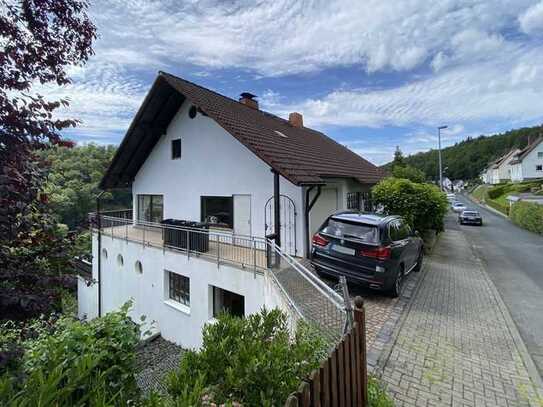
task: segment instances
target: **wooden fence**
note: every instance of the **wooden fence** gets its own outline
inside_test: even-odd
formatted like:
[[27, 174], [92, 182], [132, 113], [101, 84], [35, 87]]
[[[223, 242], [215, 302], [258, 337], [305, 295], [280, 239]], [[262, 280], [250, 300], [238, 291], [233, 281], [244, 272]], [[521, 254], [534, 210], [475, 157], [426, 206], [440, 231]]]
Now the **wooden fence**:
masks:
[[351, 407], [367, 407], [367, 372], [366, 351], [365, 314], [362, 297], [355, 297], [354, 322], [351, 331], [347, 333], [325, 361], [321, 364], [320, 368], [313, 371], [307, 380], [302, 381], [297, 391], [291, 394], [285, 403], [285, 407], [325, 407], [330, 406]]

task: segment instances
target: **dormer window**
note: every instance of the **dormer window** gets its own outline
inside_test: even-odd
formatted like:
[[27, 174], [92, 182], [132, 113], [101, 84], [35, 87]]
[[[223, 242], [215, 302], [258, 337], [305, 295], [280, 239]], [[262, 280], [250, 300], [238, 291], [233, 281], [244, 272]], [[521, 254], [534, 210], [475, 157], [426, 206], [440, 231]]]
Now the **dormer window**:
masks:
[[172, 154], [172, 159], [180, 159], [181, 157], [181, 139], [174, 139], [176, 140], [172, 140], [171, 144]]

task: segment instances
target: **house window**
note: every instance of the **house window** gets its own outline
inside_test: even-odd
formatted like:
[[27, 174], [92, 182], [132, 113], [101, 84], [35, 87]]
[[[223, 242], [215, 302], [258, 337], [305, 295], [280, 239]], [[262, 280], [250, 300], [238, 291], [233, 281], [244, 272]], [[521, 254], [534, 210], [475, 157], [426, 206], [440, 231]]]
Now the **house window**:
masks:
[[352, 210], [360, 210], [361, 206], [360, 205], [360, 195], [362, 195], [358, 192], [349, 192], [347, 195], [347, 209]]
[[536, 171], [543, 171], [543, 165], [536, 165]]
[[169, 300], [170, 299], [186, 306], [190, 306], [190, 278], [171, 272], [167, 272], [168, 274]]
[[171, 141], [172, 155], [172, 159], [180, 159], [181, 157], [181, 139], [176, 139]]
[[153, 222], [160, 223], [163, 219], [163, 195], [138, 195], [138, 221], [143, 222]]
[[220, 226], [231, 228], [233, 227], [233, 197], [207, 196], [201, 196], [201, 221]]
[[543, 152], [538, 152], [537, 154], [537, 158], [539, 159], [543, 159]]
[[234, 316], [242, 317], [245, 315], [244, 300], [244, 296], [213, 286], [213, 316], [216, 317], [221, 313], [226, 312]]

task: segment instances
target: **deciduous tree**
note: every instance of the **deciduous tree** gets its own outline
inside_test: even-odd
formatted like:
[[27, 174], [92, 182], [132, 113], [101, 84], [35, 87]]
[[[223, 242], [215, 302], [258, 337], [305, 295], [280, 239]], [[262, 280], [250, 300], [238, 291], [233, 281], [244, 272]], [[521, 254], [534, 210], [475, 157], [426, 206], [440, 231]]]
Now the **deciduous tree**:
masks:
[[[46, 170], [35, 151], [51, 144], [62, 144], [61, 129], [76, 125], [77, 120], [60, 118], [55, 112], [62, 106], [68, 106], [67, 99], [50, 100], [39, 94], [39, 88], [46, 84], [62, 86], [71, 83], [66, 69], [70, 66], [84, 64], [93, 53], [91, 46], [97, 31], [87, 15], [88, 2], [84, 0], [0, 0], [0, 9], [0, 128], [0, 318], [11, 317], [23, 318], [48, 309], [59, 300], [54, 289], [62, 279], [58, 272], [63, 259], [62, 252], [66, 246], [65, 235], [53, 221], [47, 208], [47, 196], [41, 193]], [[53, 277], [57, 283], [52, 284]]]

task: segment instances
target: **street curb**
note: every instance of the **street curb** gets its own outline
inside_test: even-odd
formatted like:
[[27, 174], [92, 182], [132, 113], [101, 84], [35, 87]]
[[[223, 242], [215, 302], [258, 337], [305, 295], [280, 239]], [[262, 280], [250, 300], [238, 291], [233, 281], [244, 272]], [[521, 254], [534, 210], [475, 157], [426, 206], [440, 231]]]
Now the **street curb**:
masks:
[[501, 212], [487, 205], [483, 202], [478, 201], [469, 194], [465, 195], [462, 196], [464, 196], [472, 202], [494, 213], [495, 214], [500, 216], [506, 219], [510, 220], [509, 216], [508, 216]]
[[[427, 273], [427, 262], [425, 262], [421, 271], [413, 275], [415, 278], [411, 278], [398, 301], [395, 305], [389, 317], [385, 323], [381, 328], [367, 354], [368, 371], [375, 376], [380, 377], [389, 359], [400, 332], [414, 302], [410, 300], [416, 296]], [[440, 234], [437, 234], [434, 246], [435, 247], [440, 238]]]
[[535, 388], [536, 393], [539, 398], [543, 399], [543, 381], [530, 354], [510, 313], [507, 307], [495, 285], [491, 279], [482, 260], [478, 255], [471, 241], [467, 236], [464, 231], [461, 231], [469, 245], [471, 249], [472, 253], [484, 275], [488, 285], [494, 297], [503, 316], [508, 329], [510, 333], [524, 365]]

